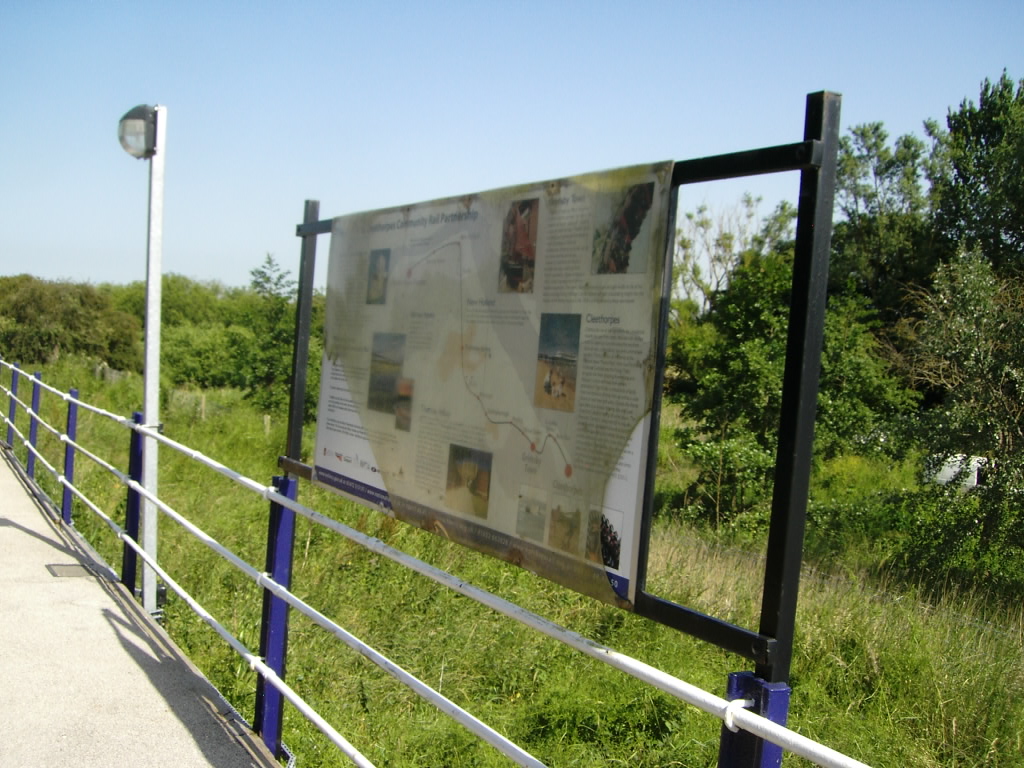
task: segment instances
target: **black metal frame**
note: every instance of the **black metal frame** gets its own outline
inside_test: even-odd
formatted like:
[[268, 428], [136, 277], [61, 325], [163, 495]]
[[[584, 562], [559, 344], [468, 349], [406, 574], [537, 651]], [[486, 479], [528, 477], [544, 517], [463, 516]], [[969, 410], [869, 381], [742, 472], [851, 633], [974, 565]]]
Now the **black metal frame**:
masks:
[[[673, 204], [680, 185], [781, 172], [800, 171], [792, 294], [771, 515], [759, 629], [755, 632], [645, 592], [646, 566], [653, 502], [656, 450], [650, 450], [646, 479], [636, 613], [731, 651], [756, 663], [755, 674], [768, 682], [786, 682], [789, 676], [802, 555], [823, 333], [837, 155], [841, 97], [836, 93], [820, 92], [807, 95], [803, 142], [677, 162], [672, 176]], [[316, 236], [331, 232], [331, 220], [318, 220], [319, 202], [306, 201], [304, 220], [295, 230], [302, 243], [287, 451], [278, 464], [289, 473], [310, 480], [311, 468], [300, 461]], [[670, 290], [668, 281], [663, 292], [657, 374], [652, 411], [652, 446], [657, 444]]]
[[[777, 172], [800, 171], [792, 293], [769, 536], [763, 586], [760, 625], [757, 632], [704, 614], [645, 592], [645, 573], [641, 570], [635, 612], [755, 661], [755, 675], [769, 682], [787, 682], [790, 668], [804, 534], [825, 311], [841, 96], [821, 91], [807, 96], [803, 142], [675, 163], [673, 186]], [[645, 493], [645, 520], [639, 567], [646, 568], [654, 483], [648, 482]], [[656, 385], [652, 432], [657, 435], [661, 387]], [[664, 375], [664, 348], [662, 342], [657, 375]], [[663, 318], [662, 339], [666, 330]]]

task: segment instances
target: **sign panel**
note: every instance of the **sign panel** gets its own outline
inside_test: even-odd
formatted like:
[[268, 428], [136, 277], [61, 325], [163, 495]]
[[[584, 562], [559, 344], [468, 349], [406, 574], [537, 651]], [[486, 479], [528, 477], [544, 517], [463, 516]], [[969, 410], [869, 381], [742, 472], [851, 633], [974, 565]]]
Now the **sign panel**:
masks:
[[313, 481], [458, 542], [512, 562], [583, 593], [627, 606], [634, 600], [660, 313], [668, 238], [671, 162], [591, 174], [334, 219], [328, 276], [325, 340]]

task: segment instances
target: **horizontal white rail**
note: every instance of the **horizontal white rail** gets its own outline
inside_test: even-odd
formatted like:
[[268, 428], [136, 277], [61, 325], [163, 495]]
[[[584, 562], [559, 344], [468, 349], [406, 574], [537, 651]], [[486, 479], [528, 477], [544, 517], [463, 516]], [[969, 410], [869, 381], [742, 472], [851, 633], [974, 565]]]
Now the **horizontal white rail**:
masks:
[[61, 476], [62, 485], [71, 489], [73, 493], [88, 504], [93, 511], [98, 513], [107, 525], [116, 533], [118, 538], [137, 553], [172, 590], [181, 597], [198, 616], [220, 636], [249, 664], [250, 668], [259, 673], [290, 702], [355, 764], [364, 768], [374, 768], [373, 764], [325, 720], [267, 665], [236, 638], [178, 583], [139, 545], [112, 520], [101, 512], [76, 488]]
[[[513, 619], [722, 720], [732, 730], [740, 728], [826, 768], [869, 768], [864, 764], [743, 708], [753, 703], [743, 699], [729, 701], [563, 627], [498, 596], [481, 589], [299, 503], [203, 454], [163, 435], [151, 425], [140, 425], [32, 379], [62, 398], [156, 440], [241, 485], [265, 499], [282, 505], [362, 546]], [[208, 547], [251, 578], [341, 640], [522, 766], [544, 766], [538, 760], [351, 634], [272, 579], [244, 561], [119, 470], [48, 425], [49, 430], [150, 501]], [[18, 431], [22, 441], [60, 482], [88, 505], [131, 548], [220, 635], [347, 755], [351, 745], [310, 709], [300, 697], [215, 620], [110, 519], [90, 502], [37, 452]], [[16, 402], [43, 423], [21, 400]], [[13, 398], [12, 393], [0, 384], [0, 389]], [[5, 416], [4, 422], [17, 430]]]
[[226, 548], [204, 531], [190, 522], [131, 478], [121, 475], [122, 482], [149, 500], [206, 546], [218, 554], [250, 578], [258, 585], [266, 588], [331, 632], [345, 643], [471, 731], [521, 765], [530, 768], [543, 768], [543, 764], [527, 752], [424, 683], [395, 663], [324, 616], [271, 578], [269, 574], [258, 570]]
[[[544, 768], [544, 764], [517, 745], [365, 643], [330, 620], [272, 579], [236, 555], [127, 475], [69, 438], [66, 434], [60, 434], [62, 442], [70, 445], [114, 476], [124, 485], [150, 501], [202, 543], [244, 573], [257, 584], [270, 590], [415, 692], [427, 701], [520, 765], [529, 768]], [[135, 551], [143, 551], [108, 516], [99, 513], [108, 526]], [[59, 472], [51, 466], [26, 440], [22, 441], [35, 454], [62, 485], [73, 488]], [[256, 485], [261, 495], [268, 496], [267, 489], [249, 480], [248, 485]], [[162, 569], [155, 568], [161, 579], [166, 579]], [[148, 432], [132, 422], [132, 427], [144, 433]], [[148, 555], [143, 558], [147, 563], [154, 564]], [[88, 503], [91, 510], [98, 512], [94, 504]], [[191, 606], [191, 597], [182, 595]], [[75, 495], [85, 499], [75, 488]], [[174, 590], [182, 594], [179, 587]]]
[[[107, 525], [119, 540], [138, 554], [176, 594], [180, 596], [198, 616], [229, 644], [256, 671], [260, 674], [290, 702], [355, 764], [364, 768], [374, 768], [373, 764], [328, 723], [269, 667], [247, 648], [224, 627], [189, 593], [179, 584], [138, 544], [115, 522], [62, 474], [58, 472], [15, 426], [5, 416], [4, 421], [13, 428], [23, 443], [55, 478], [60, 485], [67, 488]], [[62, 435], [63, 441], [73, 445], [85, 455], [95, 459], [93, 455], [68, 439], [66, 435]], [[127, 478], [134, 490], [140, 490], [141, 486]], [[110, 465], [100, 460], [99, 464], [110, 471]], [[114, 474], [121, 475], [114, 469]]]
[[441, 570], [305, 506], [226, 467], [222, 464], [147, 427], [131, 424], [138, 431], [147, 435], [259, 493], [264, 497], [332, 530], [372, 551], [407, 567], [508, 617], [516, 620], [591, 657], [622, 671], [704, 711], [827, 768], [868, 768], [864, 764], [745, 709], [738, 709], [734, 703], [582, 636], [483, 589], [473, 586], [453, 575]]

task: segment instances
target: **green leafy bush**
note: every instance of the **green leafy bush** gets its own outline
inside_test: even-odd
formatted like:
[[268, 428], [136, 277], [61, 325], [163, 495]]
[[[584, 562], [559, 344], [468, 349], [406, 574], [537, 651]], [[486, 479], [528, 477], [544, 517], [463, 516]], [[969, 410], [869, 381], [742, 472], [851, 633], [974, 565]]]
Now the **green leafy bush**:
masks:
[[247, 328], [240, 326], [227, 326], [216, 324], [183, 324], [167, 328], [163, 331], [161, 358], [171, 380], [176, 385], [188, 384], [202, 388], [220, 388], [229, 387], [243, 389], [248, 386], [248, 362], [252, 356], [256, 341], [255, 334]]
[[26, 363], [41, 363], [55, 360], [66, 354], [80, 354], [104, 360], [113, 368], [121, 370], [140, 370], [142, 362], [141, 325], [133, 316], [115, 307], [108, 296], [89, 284], [46, 281], [27, 275], [0, 278], [0, 347], [6, 359]]
[[985, 584], [994, 594], [1008, 596], [1024, 594], [1024, 494], [990, 487], [966, 491], [952, 483], [944, 486], [927, 485], [898, 499], [896, 508], [900, 537], [896, 554], [902, 569], [935, 584], [951, 581], [962, 585]]

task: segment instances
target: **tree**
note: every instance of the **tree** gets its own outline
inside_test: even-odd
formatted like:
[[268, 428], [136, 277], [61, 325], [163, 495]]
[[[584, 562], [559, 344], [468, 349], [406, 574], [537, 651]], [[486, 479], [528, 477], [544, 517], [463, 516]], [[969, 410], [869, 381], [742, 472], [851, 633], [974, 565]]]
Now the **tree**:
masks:
[[271, 254], [267, 255], [262, 265], [251, 270], [250, 288], [253, 300], [243, 324], [252, 330], [256, 340], [250, 363], [246, 396], [267, 412], [283, 410], [288, 403], [294, 335], [294, 298], [295, 282], [289, 278], [289, 273], [281, 269]]
[[224, 287], [216, 282], [203, 282], [194, 280], [178, 274], [170, 273], [162, 277], [161, 308], [161, 325], [165, 327], [187, 324], [205, 324], [223, 322], [218, 315], [218, 309], [225, 291]]
[[779, 247], [792, 239], [796, 210], [785, 200], [757, 225], [755, 221], [759, 199], [746, 194], [739, 205], [720, 215], [712, 215], [705, 205], [684, 215], [682, 225], [677, 231], [674, 259], [674, 291], [667, 345], [666, 393], [671, 397], [695, 394], [704, 356], [716, 341], [715, 327], [703, 320], [720, 296], [724, 295], [731, 274], [756, 254]]
[[826, 315], [815, 432], [815, 455], [824, 460], [847, 454], [895, 457], [903, 455], [912, 436], [908, 427], [919, 401], [919, 394], [910, 387], [894, 366], [888, 349], [878, 338], [880, 326], [879, 314], [867, 297], [860, 295], [836, 295], [829, 298]]
[[730, 273], [738, 265], [742, 253], [749, 248], [759, 200], [745, 194], [739, 206], [713, 216], [705, 204], [685, 213], [676, 234], [676, 246], [674, 256], [674, 290], [678, 299], [695, 303], [698, 314], [707, 311], [713, 296], [724, 289]]
[[932, 447], [948, 454], [967, 453], [989, 457], [991, 463], [990, 480], [995, 481], [1001, 465], [1024, 454], [1024, 289], [1018, 281], [998, 279], [993, 266], [977, 253], [965, 253], [936, 271], [933, 291], [921, 291], [915, 297], [924, 318], [909, 329], [914, 344], [909, 359], [909, 374], [914, 381], [944, 392], [943, 403], [934, 411], [929, 435]]
[[957, 483], [923, 492], [940, 498], [931, 505], [918, 503], [910, 525], [917, 525], [907, 550], [908, 559], [922, 561], [937, 570], [980, 575], [1002, 584], [1024, 589], [1024, 289], [1019, 280], [1001, 279], [987, 257], [967, 251], [936, 271], [933, 290], [917, 292], [915, 298], [922, 319], [905, 330], [911, 338], [907, 363], [910, 378], [941, 393], [941, 401], [922, 415], [922, 433], [928, 447], [942, 463], [954, 457], [984, 457], [983, 483], [970, 494], [962, 494]]
[[256, 337], [250, 329], [240, 325], [225, 325], [217, 323], [182, 323], [163, 328], [161, 353], [164, 373], [172, 383], [178, 385], [184, 384], [202, 388], [225, 388], [248, 389], [250, 382], [250, 365], [256, 349]]
[[[179, 274], [167, 273], [162, 276], [161, 297], [161, 329], [186, 324], [228, 323], [223, 311], [226, 298], [231, 291], [216, 281], [198, 281]], [[101, 284], [97, 289], [109, 298], [114, 307], [136, 317], [140, 323], [144, 323], [146, 312], [146, 285], [144, 281], [134, 281], [125, 285]]]
[[834, 227], [830, 281], [830, 293], [860, 294], [868, 297], [886, 324], [894, 323], [906, 314], [905, 298], [907, 286], [926, 286], [940, 255], [935, 245], [930, 215], [930, 200], [923, 182], [934, 173], [935, 155], [927, 155], [925, 141], [910, 135], [901, 136], [891, 144], [882, 123], [876, 122], [857, 126], [841, 139], [837, 173], [836, 204], [841, 217]]
[[[693, 515], [720, 524], [768, 502], [775, 455], [788, 330], [793, 263], [793, 242], [784, 236], [793, 211], [783, 207], [764, 220], [728, 276], [725, 286], [710, 297], [708, 311], [685, 319], [686, 331], [670, 338], [669, 363], [678, 368], [673, 396], [679, 401], [688, 424], [677, 436], [701, 472], [689, 495], [695, 500]], [[816, 438], [816, 454], [824, 459], [845, 451], [886, 452], [896, 450], [890, 423], [899, 421], [913, 403], [913, 397], [889, 370], [872, 331], [876, 324], [874, 310], [862, 296], [833, 296], [827, 313]]]
[[996, 83], [984, 80], [977, 105], [965, 99], [958, 110], [948, 112], [946, 134], [933, 124], [935, 139], [946, 161], [934, 182], [938, 202], [937, 227], [951, 246], [978, 252], [991, 262], [999, 276], [1024, 277], [1024, 79], [1015, 85], [1005, 71]]
[[87, 355], [105, 361], [112, 367], [123, 370], [142, 370], [141, 324], [130, 315], [114, 307], [108, 296], [91, 285], [45, 281], [28, 275], [0, 278], [0, 347], [5, 357], [26, 362], [46, 362], [66, 353]]
[[259, 296], [265, 299], [283, 301], [287, 302], [293, 299], [296, 285], [295, 281], [289, 278], [289, 272], [281, 269], [272, 255], [268, 253], [261, 266], [255, 268], [250, 271], [250, 288]]

